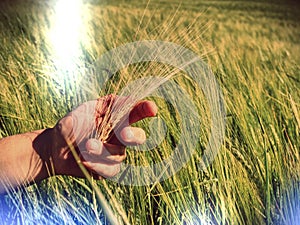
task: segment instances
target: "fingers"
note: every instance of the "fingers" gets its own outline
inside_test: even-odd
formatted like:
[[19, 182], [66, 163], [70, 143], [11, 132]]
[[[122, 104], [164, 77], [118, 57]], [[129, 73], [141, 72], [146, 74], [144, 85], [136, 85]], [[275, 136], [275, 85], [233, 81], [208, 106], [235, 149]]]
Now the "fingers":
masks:
[[88, 169], [93, 172], [94, 175], [101, 177], [112, 177], [116, 175], [120, 171], [120, 167], [121, 163], [126, 157], [125, 147], [116, 145], [108, 144], [103, 144], [99, 141], [95, 139], [91, 139], [87, 141], [86, 146], [87, 151], [81, 153], [82, 158], [83, 158], [82, 162], [84, 166]]
[[154, 102], [146, 100], [147, 101], [142, 101], [138, 103], [134, 107], [130, 113], [129, 118], [129, 124], [131, 124], [141, 120], [145, 118], [150, 117], [156, 116], [158, 110], [156, 105]]
[[109, 143], [114, 145], [129, 146], [134, 146], [142, 144], [146, 141], [146, 136], [145, 131], [141, 128], [136, 127], [132, 127], [128, 126], [129, 127], [124, 127], [115, 131], [114, 135], [109, 139]]
[[[129, 125], [134, 123], [138, 121], [148, 117], [152, 117], [156, 115], [158, 110], [156, 104], [152, 101], [146, 100], [142, 100], [144, 101], [137, 102], [137, 103], [133, 108], [129, 114], [129, 120], [128, 122], [127, 120], [127, 125]], [[122, 108], [122, 106], [128, 104], [129, 101], [130, 103], [130, 98], [128, 95], [127, 97], [121, 96], [117, 96], [114, 103], [116, 108]]]
[[[116, 97], [112, 95], [107, 96], [97, 100], [89, 101], [84, 103], [79, 106], [65, 117], [61, 119], [57, 125], [58, 129], [64, 138], [67, 138], [78, 143], [79, 143], [87, 137], [92, 133], [95, 126], [95, 112], [97, 115], [97, 123], [101, 123], [102, 118], [107, 112], [108, 105], [113, 101]], [[129, 125], [145, 118], [155, 116], [157, 113], [157, 107], [155, 103], [151, 101], [142, 101], [136, 104], [129, 114]], [[125, 101], [129, 97], [118, 97], [122, 100], [120, 102]], [[123, 127], [128, 125], [124, 124]]]
[[86, 147], [87, 151], [81, 153], [85, 160], [88, 161], [92, 162], [96, 162], [113, 163], [111, 164], [117, 163], [121, 163], [126, 157], [126, 153], [125, 148], [124, 146], [105, 143], [101, 143], [101, 142], [95, 139], [89, 139], [86, 144]]
[[[103, 143], [95, 139], [90, 139], [85, 143], [85, 147], [86, 151], [81, 151], [82, 162], [84, 166], [96, 176], [103, 177], [111, 177], [116, 175], [120, 171], [120, 167], [123, 160], [125, 160], [126, 156], [125, 146], [130, 146], [142, 144], [146, 141], [146, 136], [144, 130], [140, 128], [127, 126], [124, 127], [120, 126], [119, 128], [109, 141], [108, 143]], [[154, 117], [157, 113], [157, 107], [155, 103], [151, 101], [141, 101], [132, 109], [129, 115], [129, 125], [148, 117]], [[87, 112], [91, 113], [90, 107], [84, 106], [86, 107], [81, 106], [77, 111], [79, 115], [86, 116]], [[75, 120], [76, 125], [84, 125], [81, 120]], [[97, 107], [97, 112], [100, 116], [102, 115], [98, 108]], [[78, 133], [83, 136], [85, 136], [81, 134], [82, 130], [78, 131]], [[94, 102], [89, 104], [89, 106], [95, 104]], [[85, 128], [83, 132], [87, 131]]]
[[103, 143], [95, 139], [90, 139], [87, 141], [85, 146], [87, 151], [81, 152], [81, 155], [83, 159], [82, 163], [91, 171], [96, 175], [107, 177], [111, 177], [116, 175], [120, 170], [120, 166], [123, 160], [125, 160], [126, 156], [125, 146], [130, 145], [136, 145], [144, 143], [146, 139], [145, 133], [143, 129], [134, 127], [126, 127], [121, 130], [120, 135], [121, 145], [119, 141], [117, 144], [107, 143]]
[[101, 179], [103, 177], [108, 178], [116, 176], [120, 171], [121, 165], [120, 163], [116, 164], [105, 164], [96, 162], [82, 161], [83, 165], [89, 169], [93, 174], [93, 177], [97, 179]]
[[122, 129], [119, 136], [120, 136], [121, 141], [123, 144], [124, 145], [129, 146], [133, 146], [137, 145], [142, 144], [146, 141], [146, 135], [143, 129], [135, 127], [126, 127]]
[[114, 131], [110, 137], [108, 141], [113, 144], [120, 145], [136, 145], [141, 144], [145, 142], [146, 138], [145, 132], [141, 129], [139, 128], [134, 128], [127, 126], [129, 125], [136, 122], [148, 117], [152, 117], [156, 115], [158, 110], [157, 111], [157, 107], [155, 103], [151, 101], [146, 100], [138, 103], [134, 106], [129, 115], [129, 121], [123, 123], [118, 126]]

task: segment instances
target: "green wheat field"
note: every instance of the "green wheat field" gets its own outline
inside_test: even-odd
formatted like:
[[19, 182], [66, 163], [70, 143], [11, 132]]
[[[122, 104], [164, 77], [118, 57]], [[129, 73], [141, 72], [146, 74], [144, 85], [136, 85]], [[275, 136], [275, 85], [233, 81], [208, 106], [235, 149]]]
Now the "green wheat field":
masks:
[[[300, 22], [300, 5], [295, 1], [246, 1], [224, 0], [184, 1], [170, 0], [132, 1], [124, 0], [110, 1], [94, 0], [74, 1], [59, 0], [55, 1], [25, 1], [0, 1], [0, 138], [16, 134], [54, 126], [58, 120], [80, 103], [95, 97], [85, 79], [97, 59], [106, 52], [120, 45], [139, 40], [159, 40], [172, 42], [185, 47], [199, 55], [212, 70], [223, 92], [226, 109], [226, 119], [225, 138], [216, 158], [205, 170], [200, 170], [201, 158], [209, 133], [210, 119], [206, 101], [200, 89], [180, 71], [174, 79], [190, 96], [197, 108], [201, 117], [201, 130], [195, 152], [187, 164], [173, 176], [163, 181], [145, 186], [124, 186], [109, 180], [94, 181], [97, 187], [104, 195], [120, 223], [131, 224], [204, 224], [284, 224], [295, 225], [300, 224]], [[16, 189], [0, 196], [0, 224], [110, 224], [97, 197], [97, 192], [85, 179], [57, 176], [25, 188]], [[161, 145], [149, 152], [139, 152], [129, 149], [126, 161], [138, 164], [148, 164], [161, 161], [171, 153], [181, 134], [176, 109], [162, 99], [153, 98], [159, 109], [158, 117], [165, 121], [167, 132]], [[166, 74], [171, 69], [164, 65], [145, 63], [135, 67], [130, 67], [118, 72], [108, 84], [96, 91], [98, 95], [108, 94], [121, 79], [124, 86], [128, 77]], [[149, 119], [138, 124], [149, 134]], [[70, 14], [77, 3], [80, 13], [71, 18]], [[57, 19], [59, 1], [64, 3], [60, 13], [64, 17]], [[60, 40], [68, 39], [60, 45], [56, 45], [53, 40], [54, 35]], [[71, 33], [78, 28], [78, 42]], [[61, 25], [63, 30], [54, 30]]]

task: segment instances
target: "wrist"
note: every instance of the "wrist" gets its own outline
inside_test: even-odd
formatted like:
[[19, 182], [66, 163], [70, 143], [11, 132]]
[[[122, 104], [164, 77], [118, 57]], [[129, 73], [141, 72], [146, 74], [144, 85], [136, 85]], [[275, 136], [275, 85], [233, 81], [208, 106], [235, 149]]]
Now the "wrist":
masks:
[[42, 169], [42, 178], [45, 178], [56, 175], [63, 175], [66, 162], [65, 161], [63, 156], [64, 150], [68, 148], [66, 142], [61, 134], [61, 133], [57, 126], [53, 128], [49, 128], [44, 130], [35, 138], [33, 142], [33, 146], [35, 150], [39, 156], [42, 161], [43, 166]]
[[51, 166], [53, 173], [53, 175], [64, 175], [66, 174], [67, 162], [68, 157], [65, 156], [68, 154], [69, 150], [67, 143], [63, 135], [62, 136], [61, 127], [58, 123], [55, 127], [50, 129], [49, 134], [50, 141], [51, 145]]
[[55, 173], [53, 163], [54, 165], [53, 155], [54, 149], [53, 142], [55, 138], [54, 135], [54, 129], [52, 128], [48, 128], [39, 133], [34, 139], [33, 142], [33, 147], [36, 153], [38, 154], [42, 164], [42, 168], [41, 169], [39, 177], [38, 175], [38, 180], [44, 179], [54, 175]]

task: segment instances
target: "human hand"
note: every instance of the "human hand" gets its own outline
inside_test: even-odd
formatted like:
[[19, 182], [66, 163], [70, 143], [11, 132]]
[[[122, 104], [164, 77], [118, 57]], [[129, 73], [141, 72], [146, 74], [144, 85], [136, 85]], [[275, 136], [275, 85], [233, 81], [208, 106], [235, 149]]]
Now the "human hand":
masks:
[[81, 159], [82, 164], [92, 173], [95, 178], [110, 177], [114, 176], [119, 172], [121, 163], [126, 157], [125, 147], [128, 145], [135, 145], [142, 144], [146, 139], [145, 132], [140, 128], [129, 126], [134, 123], [147, 117], [151, 117], [155, 116], [157, 112], [157, 108], [154, 102], [150, 101], [141, 101], [135, 105], [129, 114], [129, 125], [121, 125], [111, 133], [107, 142], [102, 142], [94, 138], [95, 132], [95, 116], [99, 121], [103, 119], [108, 111], [108, 107], [111, 101], [122, 98], [113, 95], [109, 95], [96, 100], [87, 102], [82, 104], [59, 121], [54, 128], [56, 140], [55, 147], [52, 153], [53, 161], [56, 175], [69, 175], [82, 177], [83, 175], [69, 147], [68, 143], [74, 146]]

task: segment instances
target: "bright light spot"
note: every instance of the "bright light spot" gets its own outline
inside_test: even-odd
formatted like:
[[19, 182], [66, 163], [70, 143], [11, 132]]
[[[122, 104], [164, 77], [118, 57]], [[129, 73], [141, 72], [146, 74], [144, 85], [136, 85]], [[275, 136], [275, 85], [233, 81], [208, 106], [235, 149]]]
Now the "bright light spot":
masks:
[[208, 220], [204, 218], [205, 217], [201, 215], [197, 215], [197, 216], [185, 224], [190, 225], [213, 225], [212, 223], [208, 222]]
[[83, 7], [82, 0], [58, 0], [54, 8], [54, 16], [52, 20], [49, 36], [49, 40], [52, 47], [53, 52], [52, 58], [60, 78], [65, 80], [67, 79], [72, 81], [78, 73], [78, 67], [81, 63], [80, 59], [81, 55], [81, 41], [86, 37], [82, 36], [85, 34], [85, 29], [83, 21]]

